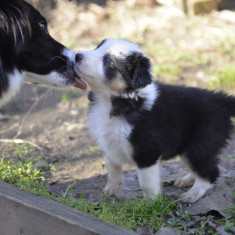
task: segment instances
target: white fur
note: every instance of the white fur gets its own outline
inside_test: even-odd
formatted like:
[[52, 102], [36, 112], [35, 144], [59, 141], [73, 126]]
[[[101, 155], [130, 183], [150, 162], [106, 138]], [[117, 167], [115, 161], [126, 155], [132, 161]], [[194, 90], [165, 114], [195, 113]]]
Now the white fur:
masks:
[[[29, 72], [26, 71], [20, 72], [16, 69], [11, 73], [7, 74], [9, 85], [6, 91], [5, 92], [4, 91], [0, 100], [0, 106], [1, 106], [9, 101], [13, 97], [14, 97], [19, 90], [23, 81], [33, 83], [37, 83], [41, 85], [51, 86], [52, 87], [65, 87], [69, 85], [66, 81], [67, 81], [66, 77], [59, 73], [54, 71], [46, 75], [42, 75]], [[73, 63], [75, 62], [75, 56], [74, 52], [73, 52], [67, 48], [64, 48], [62, 54], [67, 57], [68, 57], [70, 62]]]
[[[82, 60], [75, 64], [75, 70], [81, 78], [86, 80], [90, 84], [94, 97], [94, 101], [91, 106], [88, 116], [88, 123], [91, 131], [103, 150], [108, 172], [108, 182], [104, 190], [106, 194], [111, 196], [117, 193], [122, 183], [122, 171], [121, 166], [125, 163], [133, 163], [132, 155], [133, 153], [133, 149], [128, 139], [134, 127], [129, 123], [125, 119], [123, 116], [116, 116], [110, 117], [110, 112], [112, 107], [111, 98], [114, 95], [124, 98], [138, 99], [138, 97], [144, 98], [144, 109], [151, 111], [151, 110], [159, 95], [156, 83], [151, 83], [145, 87], [130, 93], [114, 94], [112, 90], [108, 88], [105, 82], [106, 77], [105, 76], [103, 66], [103, 58], [106, 53], [108, 53], [117, 57], [127, 56], [130, 52], [135, 51], [142, 53], [137, 45], [126, 40], [108, 39], [99, 47], [92, 51], [79, 52], [83, 55]], [[137, 168], [137, 172], [140, 185], [143, 190], [145, 197], [155, 198], [156, 195], [161, 192], [160, 175], [160, 160], [151, 166], [146, 168]], [[209, 182], [191, 174], [189, 174], [182, 179], [175, 183], [178, 186], [182, 187], [193, 183], [195, 177], [195, 181], [193, 187], [187, 192], [182, 195], [182, 200], [185, 202], [193, 203], [200, 199], [212, 186]], [[186, 159], [182, 158], [187, 163]]]
[[68, 57], [70, 62], [75, 62], [75, 53], [69, 49], [65, 47], [62, 52], [63, 55], [67, 57]]
[[9, 82], [9, 86], [7, 90], [8, 91], [3, 92], [2, 97], [0, 100], [0, 107], [4, 104], [8, 102], [12, 97], [16, 95], [16, 94], [19, 90], [21, 86], [22, 82], [22, 75], [19, 71], [15, 69], [12, 74], [8, 74]]
[[64, 76], [63, 76], [59, 73], [54, 71], [46, 75], [42, 75], [29, 72], [25, 72], [24, 71], [23, 76], [24, 74], [23, 79], [25, 82], [36, 83], [41, 84], [39, 85], [44, 85], [54, 87], [64, 87], [68, 86], [68, 85]]
[[183, 156], [181, 156], [181, 158], [190, 171], [187, 175], [180, 179], [177, 179], [174, 183], [175, 186], [180, 188], [192, 186], [189, 190], [181, 195], [181, 200], [184, 202], [193, 203], [197, 201], [203, 197], [207, 191], [213, 187], [213, 184], [212, 184], [207, 180], [201, 178], [192, 171], [189, 163], [185, 157]]
[[20, 73], [19, 71], [15, 69], [13, 73], [8, 74], [9, 86], [7, 90], [8, 91], [3, 92], [2, 98], [0, 100], [0, 106], [1, 106], [9, 101], [10, 101], [11, 98], [15, 96], [20, 89], [21, 85], [22, 85], [23, 81], [33, 83], [38, 83], [41, 85], [45, 85], [55, 87], [65, 87], [69, 85], [66, 83], [66, 79], [60, 74], [56, 72], [52, 72], [46, 75], [41, 75], [33, 73], [28, 72], [24, 72]]
[[[52, 72], [46, 75], [42, 75], [29, 72], [25, 71], [23, 74], [23, 78], [25, 82], [36, 83], [43, 85], [55, 87], [64, 87], [68, 86], [66, 78], [61, 74], [55, 71]], [[70, 63], [74, 63], [75, 61], [75, 56], [74, 52], [73, 52], [67, 48], [64, 48], [62, 52], [62, 54], [68, 58]]]
[[140, 185], [144, 193], [144, 195], [145, 197], [154, 199], [155, 198], [157, 194], [161, 192], [161, 183], [160, 185], [161, 180], [160, 161], [160, 159], [158, 162], [153, 165], [149, 167], [145, 168], [137, 168], [137, 172]]
[[95, 93], [96, 103], [89, 111], [88, 116], [88, 122], [91, 132], [97, 140], [104, 152], [105, 152], [106, 159], [108, 162], [110, 157], [116, 165], [120, 165], [124, 163], [132, 163], [132, 148], [127, 138], [128, 138], [133, 128], [133, 126], [128, 123], [124, 118], [120, 117], [112, 117], [111, 119], [109, 115], [111, 110], [111, 101], [109, 96], [108, 98], [105, 94]]
[[[139, 52], [143, 54], [140, 49], [139, 46], [127, 40], [123, 39], [116, 39], [108, 38], [103, 45], [96, 49], [91, 51], [79, 51], [83, 56], [82, 63], [75, 64], [75, 70], [79, 77], [83, 79], [94, 89], [100, 89], [104, 93], [107, 89], [105, 82], [105, 77], [103, 65], [103, 56], [108, 53], [117, 57], [118, 58], [123, 58], [129, 54], [134, 51]], [[109, 94], [118, 95], [114, 91], [109, 90]]]
[[19, 71], [15, 69], [14, 72], [7, 75], [8, 76], [9, 84], [8, 88], [4, 93], [3, 91], [2, 97], [0, 100], [0, 106], [1, 106], [9, 101], [10, 101], [11, 98], [15, 96], [20, 89], [21, 86], [23, 82], [36, 83], [42, 85], [44, 85], [54, 87], [67, 87], [68, 85], [64, 76], [56, 72], [52, 72], [46, 75], [42, 75], [29, 72], [24, 72], [20, 73]]
[[139, 91], [138, 95], [143, 98], [145, 98], [144, 104], [144, 108], [147, 110], [151, 110], [159, 94], [158, 95], [157, 85], [154, 83], [152, 83], [143, 88], [139, 90]]
[[108, 173], [108, 181], [104, 189], [105, 194], [111, 196], [115, 195], [118, 191], [122, 183], [122, 177], [123, 179], [122, 172], [122, 168], [121, 166], [114, 163], [110, 157], [110, 156], [106, 155], [108, 156], [104, 156], [105, 162], [106, 160], [106, 165]]
[[88, 122], [91, 132], [97, 140], [103, 151], [107, 169], [108, 171], [108, 182], [104, 190], [107, 195], [112, 196], [116, 194], [120, 187], [122, 183], [122, 173], [121, 166], [126, 163], [133, 163], [132, 156], [132, 147], [128, 140], [128, 138], [133, 128], [125, 119], [118, 117], [114, 117], [110, 118], [109, 116], [111, 108], [111, 101], [109, 96], [108, 98], [105, 94], [95, 93], [96, 104], [89, 109], [88, 118]]
[[[139, 47], [135, 44], [129, 41], [120, 39], [108, 39], [100, 47], [92, 51], [81, 51], [83, 59], [75, 65], [75, 70], [81, 78], [85, 80], [89, 83], [94, 95], [95, 102], [91, 107], [88, 114], [88, 123], [91, 132], [97, 140], [99, 144], [104, 152], [104, 157], [108, 172], [108, 182], [104, 190], [106, 194], [111, 196], [116, 194], [122, 182], [122, 173], [121, 166], [126, 163], [134, 163], [132, 158], [133, 150], [128, 138], [133, 130], [133, 126], [127, 122], [125, 118], [121, 116], [114, 116], [110, 118], [110, 112], [112, 107], [111, 96], [116, 95], [125, 98], [139, 99], [137, 96], [144, 98], [144, 108], [150, 111], [158, 95], [156, 84], [152, 83], [134, 93], [122, 94], [117, 94], [106, 86], [103, 65], [103, 58], [106, 53], [108, 53], [117, 57], [125, 57], [133, 51], [142, 53]], [[159, 163], [155, 164], [155, 165], [145, 169], [138, 169], [140, 184], [143, 187], [144, 193], [147, 197], [154, 197], [160, 190], [160, 172]], [[145, 183], [146, 179], [149, 183]]]
[[106, 41], [101, 47], [96, 50], [100, 54], [104, 55], [105, 53], [109, 53], [117, 57], [124, 57], [134, 51], [138, 52], [143, 53], [138, 45], [131, 42], [125, 39], [118, 39], [108, 38], [110, 39], [106, 39]]
[[197, 176], [195, 176], [195, 181], [192, 188], [188, 191], [186, 192], [181, 195], [181, 199], [183, 202], [194, 203], [204, 196], [207, 191], [213, 187], [213, 184], [212, 184], [208, 181], [201, 178]]

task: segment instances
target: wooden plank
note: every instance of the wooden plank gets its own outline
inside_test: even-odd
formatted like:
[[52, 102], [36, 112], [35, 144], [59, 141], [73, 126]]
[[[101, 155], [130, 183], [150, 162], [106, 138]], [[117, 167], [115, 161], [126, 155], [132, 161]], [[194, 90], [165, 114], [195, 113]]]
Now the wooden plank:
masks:
[[97, 234], [108, 235], [134, 235], [135, 233], [119, 227], [111, 223], [106, 223], [93, 216], [76, 210], [67, 206], [65, 206], [57, 202], [34, 195], [28, 192], [22, 191], [4, 182], [0, 182], [0, 234], [3, 235], [80, 235], [93, 235]]

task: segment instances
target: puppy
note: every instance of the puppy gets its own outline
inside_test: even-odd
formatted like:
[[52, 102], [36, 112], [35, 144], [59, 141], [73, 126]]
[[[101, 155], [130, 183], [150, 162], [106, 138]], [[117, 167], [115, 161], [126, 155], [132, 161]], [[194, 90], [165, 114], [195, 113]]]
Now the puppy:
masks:
[[88, 114], [88, 123], [91, 131], [104, 151], [104, 157], [108, 172], [108, 181], [104, 191], [110, 196], [116, 194], [122, 182], [122, 165], [127, 162], [136, 164], [139, 182], [145, 197], [154, 198], [160, 191], [160, 161], [172, 159], [179, 154], [189, 168], [190, 174], [174, 182], [178, 187], [194, 186], [180, 197], [184, 202], [193, 203], [200, 199], [212, 186], [219, 174], [218, 163], [218, 155], [221, 149], [225, 144], [231, 133], [232, 127], [231, 117], [235, 115], [235, 98], [221, 93], [216, 93], [202, 89], [168, 85], [152, 81], [152, 74], [150, 61], [137, 45], [127, 40], [119, 39], [106, 39], [100, 43], [94, 51], [82, 51], [76, 54], [75, 70], [78, 76], [89, 84], [91, 89], [89, 96], [90, 104]]
[[58, 87], [65, 87], [70, 85], [74, 85], [82, 89], [86, 89], [86, 84], [80, 80], [74, 77], [74, 62], [75, 56], [73, 52], [56, 41], [49, 35], [45, 18], [35, 9], [29, 4], [21, 0], [1, 0], [0, 3], [0, 106], [8, 101], [19, 89], [22, 82], [25, 81]]

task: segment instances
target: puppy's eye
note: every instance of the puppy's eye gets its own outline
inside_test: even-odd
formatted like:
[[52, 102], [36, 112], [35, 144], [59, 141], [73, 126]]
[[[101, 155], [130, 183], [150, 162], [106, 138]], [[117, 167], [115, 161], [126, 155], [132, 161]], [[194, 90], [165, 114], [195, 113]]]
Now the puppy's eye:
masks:
[[110, 57], [106, 56], [105, 58], [104, 56], [104, 63], [108, 65], [113, 65], [113, 62]]

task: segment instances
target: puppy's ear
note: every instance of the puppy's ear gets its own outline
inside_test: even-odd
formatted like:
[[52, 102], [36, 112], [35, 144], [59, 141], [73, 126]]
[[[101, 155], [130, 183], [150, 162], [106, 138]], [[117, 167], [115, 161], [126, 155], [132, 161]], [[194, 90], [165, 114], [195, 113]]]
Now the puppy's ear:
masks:
[[143, 88], [152, 82], [151, 63], [149, 59], [147, 57], [140, 53], [136, 53], [135, 56], [136, 62], [134, 70], [132, 84], [133, 88], [137, 89], [139, 88]]

